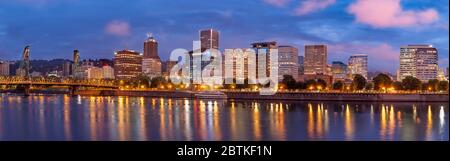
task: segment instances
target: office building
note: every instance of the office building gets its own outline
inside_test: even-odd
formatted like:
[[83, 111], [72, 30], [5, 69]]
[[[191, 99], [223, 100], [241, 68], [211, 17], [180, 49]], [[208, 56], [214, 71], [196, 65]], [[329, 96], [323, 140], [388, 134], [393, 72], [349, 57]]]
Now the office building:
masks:
[[[274, 50], [278, 50], [277, 43], [275, 42], [258, 42], [252, 44], [252, 48], [255, 50], [256, 56], [256, 78], [260, 78], [260, 76], [261, 76], [269, 78], [270, 76], [270, 69], [277, 68], [279, 67], [277, 66], [271, 66], [271, 60], [270, 55], [276, 51]], [[263, 58], [265, 57], [266, 63], [265, 62], [265, 67], [264, 69], [263, 64], [259, 64], [261, 60], [258, 59]]]
[[294, 47], [290, 46], [278, 46], [278, 72], [280, 82], [282, 80], [284, 75], [290, 75], [296, 80], [298, 80], [298, 75], [299, 77], [298, 70], [299, 72], [298, 57], [298, 49]]
[[422, 81], [427, 81], [431, 79], [437, 79], [438, 73], [438, 50], [430, 45], [409, 45], [407, 46], [401, 47], [400, 56], [400, 71], [399, 73], [402, 80], [408, 76], [412, 76], [417, 78]]
[[144, 42], [144, 53], [142, 63], [142, 73], [151, 78], [161, 76], [162, 74], [162, 64], [160, 58], [158, 54], [158, 43], [155, 38], [150, 35], [149, 35], [148, 39]]
[[156, 77], [162, 76], [162, 70], [161, 72], [162, 65], [160, 59], [148, 58], [144, 58], [142, 62], [142, 73], [151, 78]]
[[305, 48], [304, 67], [304, 73], [307, 74], [323, 74], [327, 75], [327, 65], [328, 67], [327, 60], [327, 46], [325, 45], [306, 45]]
[[348, 65], [350, 77], [351, 78], [355, 77], [353, 76], [357, 74], [358, 74], [362, 76], [367, 79], [368, 79], [368, 56], [364, 54], [351, 55], [348, 61]]
[[[256, 78], [256, 63], [255, 61], [256, 57], [249, 55], [254, 53], [252, 52], [247, 51], [247, 49], [246, 49], [232, 49], [232, 52], [225, 52], [224, 55], [225, 59], [230, 59], [224, 62], [223, 74], [225, 75], [225, 79], [229, 80], [234, 79], [237, 81], [243, 82], [245, 79], [250, 78], [249, 74], [254, 76], [251, 78]], [[225, 74], [229, 72], [231, 72], [232, 76], [231, 78]]]
[[10, 63], [5, 61], [0, 61], [0, 76], [9, 76], [10, 74]]
[[142, 74], [142, 56], [143, 55], [138, 52], [133, 51], [129, 50], [121, 50], [123, 51], [118, 51], [115, 53], [114, 60], [114, 66], [115, 78], [120, 79], [129, 79], [134, 78], [141, 74]]
[[207, 49], [219, 49], [219, 32], [213, 29], [204, 29], [206, 30], [201, 30], [200, 32], [201, 50], [203, 51]]

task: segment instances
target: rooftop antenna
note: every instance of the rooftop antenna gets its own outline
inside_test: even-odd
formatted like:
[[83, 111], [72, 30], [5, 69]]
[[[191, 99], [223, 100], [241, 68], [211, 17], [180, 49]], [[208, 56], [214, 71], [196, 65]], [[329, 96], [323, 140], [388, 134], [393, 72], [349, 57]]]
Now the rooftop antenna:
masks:
[[147, 37], [148, 38], [152, 38], [153, 36], [154, 35], [150, 32], [148, 32], [146, 33]]

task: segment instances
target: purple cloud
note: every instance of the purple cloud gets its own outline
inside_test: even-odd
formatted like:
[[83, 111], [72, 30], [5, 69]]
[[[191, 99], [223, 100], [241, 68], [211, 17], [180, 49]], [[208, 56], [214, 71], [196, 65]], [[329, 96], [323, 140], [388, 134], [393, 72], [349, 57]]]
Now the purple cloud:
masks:
[[438, 12], [434, 9], [429, 8], [421, 11], [404, 10], [401, 5], [400, 0], [358, 0], [349, 6], [348, 12], [356, 17], [356, 22], [369, 25], [377, 28], [400, 27], [406, 27], [427, 24], [433, 23], [439, 19]]
[[304, 0], [299, 7], [296, 8], [295, 13], [298, 15], [305, 15], [311, 13], [316, 12], [320, 10], [324, 9], [336, 3], [336, 0]]
[[105, 28], [105, 32], [111, 35], [120, 36], [120, 37], [125, 36], [129, 36], [131, 32], [130, 31], [130, 26], [128, 22], [119, 20], [115, 20], [108, 23]]

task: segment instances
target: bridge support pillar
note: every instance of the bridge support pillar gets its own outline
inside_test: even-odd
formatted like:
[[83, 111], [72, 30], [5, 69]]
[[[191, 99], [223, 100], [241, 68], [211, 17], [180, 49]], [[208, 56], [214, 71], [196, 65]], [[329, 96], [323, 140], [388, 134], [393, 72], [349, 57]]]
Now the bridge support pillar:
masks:
[[30, 96], [30, 92], [31, 86], [29, 85], [24, 85], [24, 90], [23, 88], [24, 92], [24, 96], [26, 97]]
[[74, 96], [75, 96], [76, 92], [78, 88], [77, 86], [70, 86], [69, 89], [69, 95]]

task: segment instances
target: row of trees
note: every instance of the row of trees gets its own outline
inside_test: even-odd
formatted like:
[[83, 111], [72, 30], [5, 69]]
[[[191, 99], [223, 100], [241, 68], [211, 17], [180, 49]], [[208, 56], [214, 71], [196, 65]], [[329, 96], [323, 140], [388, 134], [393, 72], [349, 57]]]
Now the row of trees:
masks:
[[169, 81], [171, 80], [166, 80], [165, 78], [161, 77], [157, 77], [151, 78], [145, 75], [139, 75], [134, 79], [122, 80], [121, 79], [119, 83], [122, 87], [135, 88], [162, 88], [173, 87], [173, 84]]
[[[386, 91], [395, 90], [418, 91], [418, 90], [431, 91], [448, 91], [449, 87], [449, 81], [440, 81], [436, 79], [430, 80], [424, 84], [418, 79], [414, 77], [410, 76], [407, 77], [401, 81], [393, 81], [388, 75], [384, 74], [380, 74], [373, 78], [372, 82], [368, 82], [365, 77], [357, 74], [353, 77], [353, 82], [347, 84], [341, 81], [337, 81], [330, 86], [332, 90], [342, 90], [340, 91], [349, 90], [358, 90], [356, 91], [367, 90]], [[296, 90], [294, 89], [301, 90], [307, 89], [314, 90], [319, 90], [328, 88], [326, 81], [320, 79], [316, 80], [308, 80], [304, 82], [296, 82], [293, 76], [285, 75], [283, 79], [282, 83], [287, 89]]]
[[[319, 90], [326, 89], [328, 85], [326, 81], [321, 79], [314, 80], [310, 80], [303, 82], [299, 81], [298, 83], [291, 75], [284, 75], [283, 78], [282, 82], [279, 84], [280, 88], [284, 89], [293, 90], [300, 89], [298, 90], [313, 89], [317, 89]], [[250, 83], [248, 79], [245, 79], [243, 84], [238, 84], [234, 83], [230, 84], [226, 84], [224, 81], [223, 88], [224, 89], [256, 89], [260, 88], [264, 86], [268, 86], [271, 84], [260, 85], [262, 84], [256, 84], [251, 82]], [[236, 82], [235, 78], [232, 82]]]
[[[449, 87], [449, 81], [440, 81], [436, 79], [429, 80], [427, 83], [423, 83], [418, 79], [414, 77], [410, 76], [407, 77], [401, 81], [393, 81], [388, 75], [384, 74], [380, 74], [373, 78], [372, 84], [368, 82], [364, 77], [360, 75], [356, 75], [354, 78], [351, 86], [353, 90], [373, 90], [380, 91], [397, 90], [418, 91], [416, 90], [437, 91], [448, 91]], [[333, 90], [344, 90], [344, 86], [342, 82], [338, 81], [333, 84]]]
[[[296, 81], [291, 75], [284, 75], [281, 83], [280, 84], [280, 88], [290, 90], [327, 90], [329, 89], [345, 91], [352, 91], [373, 90], [380, 91], [399, 90], [416, 91], [420, 90], [429, 91], [448, 91], [449, 87], [449, 81], [441, 81], [434, 79], [427, 82], [423, 83], [417, 78], [410, 76], [407, 77], [401, 81], [393, 81], [387, 74], [380, 74], [373, 78], [372, 82], [368, 82], [362, 75], [355, 75], [351, 83], [345, 83], [341, 81], [338, 81], [330, 85], [324, 80], [320, 79], [314, 80], [315, 79], [304, 81]], [[185, 88], [186, 86], [182, 84], [178, 85], [173, 85], [170, 81], [162, 77], [150, 78], [144, 75], [139, 75], [137, 78], [119, 82], [121, 86], [126, 86], [130, 88]], [[263, 85], [250, 83], [248, 79], [244, 79], [244, 84], [223, 84], [222, 89], [257, 89], [262, 87]], [[236, 83], [236, 80], [232, 81]]]

